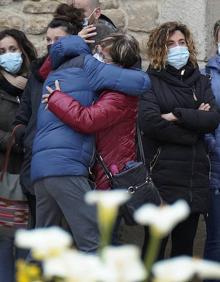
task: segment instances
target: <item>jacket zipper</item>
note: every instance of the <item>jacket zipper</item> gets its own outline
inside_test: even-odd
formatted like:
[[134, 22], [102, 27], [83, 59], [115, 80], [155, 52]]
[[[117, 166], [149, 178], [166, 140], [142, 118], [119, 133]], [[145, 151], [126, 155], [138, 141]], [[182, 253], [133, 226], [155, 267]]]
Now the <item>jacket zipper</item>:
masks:
[[192, 89], [193, 97], [194, 101], [198, 101], [198, 100], [196, 96], [196, 94], [195, 87], [192, 87]]
[[191, 170], [190, 186], [189, 188], [190, 188], [189, 192], [190, 202], [191, 204], [193, 199], [192, 191], [193, 179], [194, 171], [195, 155], [196, 151], [195, 153], [195, 146], [193, 145], [192, 159]]
[[159, 156], [161, 152], [161, 147], [158, 147], [157, 151], [153, 157], [152, 161], [150, 163], [150, 176], [152, 173], [153, 169], [155, 166], [158, 160]]
[[208, 153], [207, 156], [207, 157], [209, 165], [209, 181], [211, 178], [211, 161]]

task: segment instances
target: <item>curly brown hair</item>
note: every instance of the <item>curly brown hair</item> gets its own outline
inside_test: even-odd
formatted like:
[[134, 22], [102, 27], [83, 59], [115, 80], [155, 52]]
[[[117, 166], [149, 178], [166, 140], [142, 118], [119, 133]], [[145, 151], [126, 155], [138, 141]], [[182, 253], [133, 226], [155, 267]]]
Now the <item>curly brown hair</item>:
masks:
[[197, 51], [190, 31], [187, 27], [187, 26], [179, 22], [167, 22], [152, 30], [149, 36], [148, 42], [147, 45], [147, 55], [150, 62], [150, 67], [154, 69], [158, 69], [160, 70], [166, 67], [167, 51], [168, 53], [167, 43], [169, 38], [174, 32], [178, 30], [178, 31], [182, 32], [185, 37], [186, 43], [190, 54], [189, 61], [195, 66], [197, 63], [196, 54], [197, 56]]
[[83, 9], [79, 9], [72, 6], [70, 6], [64, 3], [61, 3], [57, 8], [54, 14], [54, 16], [51, 22], [49, 23], [47, 28], [61, 28], [68, 34], [70, 34], [77, 35], [79, 31], [81, 31], [83, 27], [84, 14], [84, 10]]

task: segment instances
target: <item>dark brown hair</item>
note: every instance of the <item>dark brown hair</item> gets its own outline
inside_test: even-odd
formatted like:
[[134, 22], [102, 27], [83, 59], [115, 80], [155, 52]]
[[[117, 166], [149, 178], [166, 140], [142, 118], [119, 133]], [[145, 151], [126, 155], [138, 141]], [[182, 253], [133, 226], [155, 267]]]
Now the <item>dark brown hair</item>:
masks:
[[37, 58], [37, 52], [34, 46], [28, 39], [25, 34], [21, 31], [16, 29], [6, 29], [0, 32], [0, 40], [4, 39], [6, 37], [10, 36], [15, 39], [19, 47], [22, 52], [23, 60], [22, 69], [21, 67], [21, 72], [25, 73], [28, 72], [29, 68], [31, 62]]
[[152, 30], [149, 36], [148, 42], [147, 45], [147, 52], [148, 58], [150, 62], [150, 66], [155, 69], [159, 69], [165, 68], [166, 64], [167, 54], [168, 50], [167, 46], [167, 42], [169, 38], [174, 32], [178, 30], [178, 31], [182, 32], [185, 37], [186, 44], [188, 48], [190, 55], [189, 60], [194, 66], [198, 63], [196, 57], [197, 53], [191, 33], [187, 26], [181, 23], [177, 22], [167, 22]]
[[77, 35], [79, 31], [83, 28], [84, 10], [82, 9], [75, 8], [74, 6], [65, 4], [60, 4], [55, 11], [53, 20], [48, 24], [48, 28], [61, 28], [68, 34], [70, 34]]
[[121, 66], [128, 68], [134, 66], [139, 60], [140, 62], [140, 50], [138, 41], [132, 36], [132, 35], [115, 33], [111, 35], [100, 41], [100, 44], [102, 48], [107, 48], [109, 49], [109, 53], [112, 59], [113, 63], [119, 64]]

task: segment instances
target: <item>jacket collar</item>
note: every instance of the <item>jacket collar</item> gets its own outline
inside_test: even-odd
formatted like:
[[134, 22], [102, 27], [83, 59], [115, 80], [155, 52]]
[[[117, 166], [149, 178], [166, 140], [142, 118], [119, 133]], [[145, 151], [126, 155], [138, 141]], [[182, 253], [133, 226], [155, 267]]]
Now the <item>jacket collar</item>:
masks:
[[207, 64], [207, 67], [217, 69], [220, 73], [220, 55], [216, 54], [214, 57], [210, 58]]
[[183, 69], [178, 70], [173, 67], [168, 65], [165, 69], [160, 70], [150, 69], [149, 68], [148, 73], [158, 77], [161, 79], [174, 86], [185, 87], [193, 86], [200, 76], [200, 74], [199, 70], [197, 66], [195, 67], [190, 63], [187, 64], [187, 65], [182, 68]]

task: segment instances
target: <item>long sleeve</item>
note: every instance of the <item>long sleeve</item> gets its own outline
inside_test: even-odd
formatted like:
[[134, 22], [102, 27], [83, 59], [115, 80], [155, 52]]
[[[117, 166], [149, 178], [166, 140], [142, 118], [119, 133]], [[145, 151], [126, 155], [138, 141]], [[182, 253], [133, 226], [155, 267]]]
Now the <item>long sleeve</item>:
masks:
[[117, 93], [109, 92], [101, 96], [98, 101], [94, 104], [88, 107], [83, 106], [75, 99], [66, 94], [59, 91], [55, 91], [49, 98], [48, 107], [50, 111], [51, 111], [66, 124], [78, 131], [89, 134], [94, 133], [109, 127], [117, 123], [122, 119], [125, 118], [126, 113], [126, 109], [127, 99], [137, 99], [134, 97], [127, 97], [121, 93]]
[[170, 122], [162, 118], [161, 115], [160, 109], [155, 96], [153, 92], [150, 91], [141, 97], [140, 106], [139, 120], [141, 129], [146, 135], [159, 141], [167, 142], [185, 145], [190, 145], [195, 144], [198, 138], [198, 135], [189, 130], [179, 126], [173, 122]]
[[188, 129], [193, 130], [199, 133], [209, 133], [215, 130], [217, 127], [220, 121], [220, 113], [215, 102], [215, 98], [212, 92], [210, 83], [208, 81], [205, 91], [205, 95], [203, 103], [208, 103], [211, 107], [209, 111], [204, 111], [196, 109], [178, 108], [176, 108], [173, 112], [175, 116], [177, 116], [179, 124], [184, 127]]
[[91, 56], [85, 56], [85, 64], [84, 68], [87, 74], [89, 83], [91, 87], [94, 91], [99, 92], [102, 90], [109, 89], [116, 91], [125, 93], [128, 95], [138, 96], [143, 94], [147, 92], [151, 88], [151, 84], [149, 76], [144, 72], [140, 70], [135, 70], [122, 68], [111, 64], [102, 63], [97, 60]]

